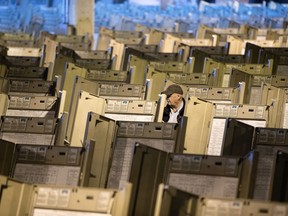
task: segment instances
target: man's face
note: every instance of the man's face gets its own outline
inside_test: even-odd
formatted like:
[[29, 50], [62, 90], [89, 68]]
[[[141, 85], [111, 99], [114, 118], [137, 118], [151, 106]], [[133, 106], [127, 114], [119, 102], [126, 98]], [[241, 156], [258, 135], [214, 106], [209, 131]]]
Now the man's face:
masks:
[[167, 96], [167, 103], [173, 108], [177, 108], [180, 101], [181, 101], [181, 97], [183, 97], [179, 94], [175, 93], [171, 94], [173, 95]]

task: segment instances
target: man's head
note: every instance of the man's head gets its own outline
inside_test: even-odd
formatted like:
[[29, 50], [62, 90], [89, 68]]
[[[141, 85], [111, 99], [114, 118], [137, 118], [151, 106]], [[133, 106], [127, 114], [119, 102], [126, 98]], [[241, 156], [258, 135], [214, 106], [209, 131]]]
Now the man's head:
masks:
[[179, 85], [173, 84], [169, 86], [168, 85], [167, 89], [162, 92], [163, 95], [164, 93], [167, 97], [167, 102], [171, 107], [176, 109], [181, 105], [182, 101], [183, 92], [182, 88]]

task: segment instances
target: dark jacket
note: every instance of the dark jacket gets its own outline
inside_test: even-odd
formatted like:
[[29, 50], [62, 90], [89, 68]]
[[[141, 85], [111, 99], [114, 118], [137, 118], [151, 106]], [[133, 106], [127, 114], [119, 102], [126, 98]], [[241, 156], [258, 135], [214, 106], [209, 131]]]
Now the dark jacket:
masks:
[[[167, 104], [165, 108], [164, 108], [162, 120], [164, 121], [162, 122], [168, 122], [168, 121], [170, 117], [171, 108], [170, 105]], [[177, 117], [177, 122], [179, 123], [181, 119], [184, 114], [185, 104], [186, 103], [184, 97], [183, 100], [183, 106], [179, 113]]]

